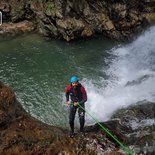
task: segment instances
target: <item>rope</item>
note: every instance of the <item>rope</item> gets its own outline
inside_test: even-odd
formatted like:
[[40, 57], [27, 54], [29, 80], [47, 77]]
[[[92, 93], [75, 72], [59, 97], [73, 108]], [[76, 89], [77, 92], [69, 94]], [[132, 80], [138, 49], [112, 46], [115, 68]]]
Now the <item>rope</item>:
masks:
[[106, 128], [93, 116], [86, 110], [78, 103], [78, 106], [83, 110], [91, 117], [92, 117], [95, 122], [109, 135], [123, 148], [126, 153], [130, 155], [134, 155], [134, 153], [127, 147], [122, 144], [110, 131]]

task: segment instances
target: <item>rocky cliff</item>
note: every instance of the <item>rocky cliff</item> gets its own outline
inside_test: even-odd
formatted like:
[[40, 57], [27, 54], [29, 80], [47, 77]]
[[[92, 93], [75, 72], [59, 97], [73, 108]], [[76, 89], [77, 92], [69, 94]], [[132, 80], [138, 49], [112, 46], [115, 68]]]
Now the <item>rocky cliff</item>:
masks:
[[130, 39], [136, 34], [142, 31], [150, 23], [155, 21], [155, 1], [153, 0], [96, 0], [97, 1], [89, 0], [27, 0], [29, 1], [21, 0], [0, 0], [0, 10], [3, 15], [3, 20], [4, 24], [0, 28], [0, 34], [3, 35], [10, 34], [12, 35], [35, 30], [50, 38], [63, 38], [68, 41], [76, 38], [80, 38], [92, 36], [96, 34], [101, 34], [107, 37], [118, 40]]

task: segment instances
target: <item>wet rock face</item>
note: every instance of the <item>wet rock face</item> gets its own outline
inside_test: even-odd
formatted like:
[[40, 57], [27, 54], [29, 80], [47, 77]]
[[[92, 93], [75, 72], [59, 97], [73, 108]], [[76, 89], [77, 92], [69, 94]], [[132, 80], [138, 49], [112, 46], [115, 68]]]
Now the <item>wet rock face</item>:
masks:
[[[155, 153], [155, 103], [146, 101], [141, 101], [143, 102], [139, 102], [134, 105], [127, 108], [124, 108], [117, 111], [116, 112], [109, 121], [105, 122], [100, 123], [111, 132], [122, 144], [128, 146], [137, 154], [145, 154], [154, 155]], [[91, 131], [100, 132], [101, 130], [100, 126], [97, 124], [85, 128], [88, 132]], [[117, 144], [111, 137], [107, 135], [108, 139], [110, 140], [117, 145]]]
[[[115, 118], [113, 119], [119, 118], [121, 122], [121, 124], [123, 124], [127, 126], [131, 123], [132, 123], [132, 121], [136, 120], [137, 122], [140, 121], [148, 119], [148, 120], [150, 119], [154, 119], [155, 117], [155, 104], [150, 102], [142, 101], [143, 102], [138, 102], [136, 105], [128, 107], [127, 109], [122, 109], [116, 112], [117, 113], [113, 115], [112, 119]], [[139, 127], [137, 126], [136, 128], [136, 123], [134, 127], [134, 124], [133, 126], [129, 125], [132, 127], [132, 131], [131, 132], [135, 131], [133, 130], [137, 128]]]
[[[125, 109], [122, 109], [116, 112], [117, 113], [113, 115], [113, 120], [117, 119], [119, 123], [118, 124], [119, 127], [120, 125], [121, 131], [127, 138], [127, 140], [128, 144], [133, 145], [137, 153], [145, 153], [145, 151], [149, 154], [154, 154], [155, 152], [155, 103], [148, 102], [146, 101], [142, 101], [133, 106], [131, 106]], [[126, 127], [126, 130], [125, 130], [121, 127]]]
[[46, 36], [50, 38], [55, 37], [59, 38], [63, 38], [68, 41], [76, 38], [87, 37], [92, 36], [98, 33], [113, 39], [121, 40], [128, 39], [132, 38], [134, 34], [142, 31], [148, 23], [148, 22], [155, 21], [155, 7], [154, 9], [155, 4], [154, 0], [145, 0], [139, 1], [133, 0], [129, 1], [123, 0], [100, 0], [96, 1], [88, 0], [90, 1], [82, 0], [56, 0], [46, 0], [48, 1], [40, 0], [31, 0], [27, 1], [21, 0], [7, 0], [9, 1], [2, 0], [0, 3], [0, 10], [3, 14], [3, 18], [4, 22], [20, 22], [24, 20], [31, 20], [34, 24], [34, 29], [37, 28], [39, 32]]

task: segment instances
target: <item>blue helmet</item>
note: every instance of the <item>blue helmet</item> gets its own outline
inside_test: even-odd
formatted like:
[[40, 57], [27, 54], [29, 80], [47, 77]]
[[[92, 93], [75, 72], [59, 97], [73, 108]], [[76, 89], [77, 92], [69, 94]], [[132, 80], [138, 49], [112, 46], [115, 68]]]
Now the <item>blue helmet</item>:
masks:
[[78, 77], [76, 76], [72, 76], [70, 79], [70, 81], [71, 83], [76, 82], [78, 81]]

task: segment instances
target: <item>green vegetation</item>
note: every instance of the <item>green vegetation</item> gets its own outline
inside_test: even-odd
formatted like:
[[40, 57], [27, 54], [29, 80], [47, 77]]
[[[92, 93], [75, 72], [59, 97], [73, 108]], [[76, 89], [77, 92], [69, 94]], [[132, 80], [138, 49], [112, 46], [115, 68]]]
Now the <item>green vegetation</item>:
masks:
[[32, 0], [28, 0], [27, 3], [27, 4], [31, 4], [32, 2]]
[[[37, 0], [41, 3], [44, 3], [47, 7], [46, 6], [47, 10], [46, 8], [47, 12], [51, 12], [51, 11], [55, 10], [55, 3], [51, 0]], [[34, 1], [32, 0], [28, 0], [27, 3], [28, 4], [30, 4]]]
[[[55, 9], [55, 4], [52, 2], [47, 2], [46, 6], [47, 4], [47, 10], [50, 11]], [[46, 0], [46, 1], [47, 1], [48, 0]]]
[[49, 0], [39, 0], [39, 1], [44, 3], [49, 2], [51, 1]]
[[[38, 0], [39, 2], [46, 3], [52, 1], [50, 0]], [[30, 4], [31, 4], [33, 0], [28, 0], [27, 3]]]
[[57, 8], [54, 1], [48, 1], [50, 2], [46, 2], [45, 5], [46, 10], [45, 11], [47, 15], [52, 16], [50, 15], [55, 16]]

